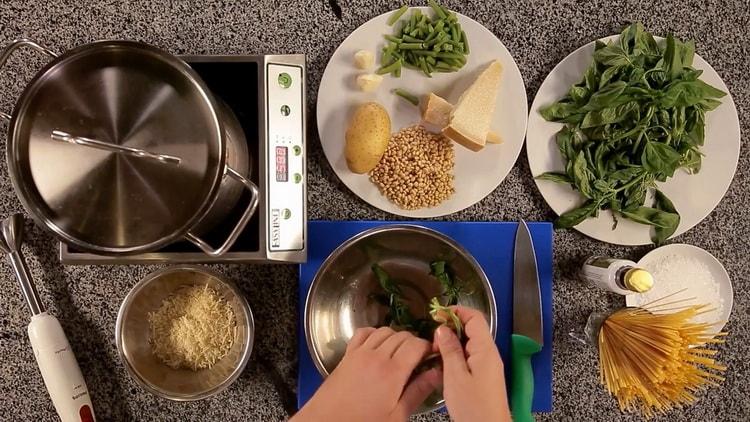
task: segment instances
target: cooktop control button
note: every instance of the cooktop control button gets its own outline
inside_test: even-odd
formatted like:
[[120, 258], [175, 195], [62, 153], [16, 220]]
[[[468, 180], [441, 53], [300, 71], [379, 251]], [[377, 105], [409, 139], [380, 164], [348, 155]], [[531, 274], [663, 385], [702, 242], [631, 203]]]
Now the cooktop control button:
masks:
[[291, 111], [289, 106], [287, 105], [282, 105], [280, 111], [283, 116], [287, 116], [289, 115]]
[[292, 80], [291, 76], [287, 73], [283, 72], [278, 75], [277, 81], [278, 80], [279, 87], [280, 86], [285, 89], [289, 88], [292, 84]]
[[299, 156], [302, 152], [302, 150], [300, 146], [296, 145], [294, 146], [293, 147], [293, 152], [295, 156]]

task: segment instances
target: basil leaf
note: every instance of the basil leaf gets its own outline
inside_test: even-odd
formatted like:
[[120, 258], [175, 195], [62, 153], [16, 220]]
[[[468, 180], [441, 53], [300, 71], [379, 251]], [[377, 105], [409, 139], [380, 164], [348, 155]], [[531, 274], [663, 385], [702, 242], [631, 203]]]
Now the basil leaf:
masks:
[[576, 150], [575, 131], [571, 130], [567, 125], [563, 129], [556, 134], [556, 142], [560, 151], [563, 157], [566, 161], [570, 162], [574, 161], [577, 154]]
[[567, 102], [558, 102], [541, 108], [540, 113], [545, 120], [556, 122], [565, 122], [566, 119], [578, 112], [579, 108], [576, 104]]
[[658, 222], [667, 225], [666, 227], [657, 226], [654, 230], [654, 234], [652, 237], [652, 241], [657, 245], [661, 244], [673, 235], [679, 226], [680, 220], [680, 216], [671, 200], [662, 192], [658, 188], [655, 192], [655, 197], [654, 204], [655, 208], [664, 212], [657, 217]]
[[681, 155], [670, 146], [662, 143], [649, 141], [645, 145], [641, 160], [644, 168], [648, 171], [655, 174], [661, 173], [669, 177], [672, 177], [681, 159]]
[[666, 47], [664, 53], [664, 57], [665, 69], [668, 79], [673, 80], [679, 76], [682, 71], [683, 66], [680, 48], [677, 44], [677, 42], [671, 34], [668, 34], [666, 42]]
[[701, 80], [693, 81], [679, 81], [671, 83], [667, 88], [660, 99], [659, 104], [662, 108], [683, 107], [688, 107], [700, 104], [709, 104], [714, 99], [724, 97], [726, 93], [709, 85]]
[[684, 67], [688, 67], [692, 65], [694, 57], [695, 51], [695, 44], [693, 40], [681, 44], [680, 54], [681, 62]]
[[581, 124], [581, 129], [611, 124], [620, 122], [630, 117], [632, 113], [637, 112], [640, 108], [637, 102], [631, 101], [630, 102], [613, 107], [609, 107], [601, 109], [602, 110], [587, 112]]
[[591, 111], [600, 109], [611, 105], [623, 92], [627, 86], [627, 82], [622, 81], [611, 83], [600, 89], [590, 97], [589, 102], [581, 109], [584, 111]]
[[610, 44], [594, 52], [593, 57], [596, 62], [608, 66], [623, 66], [631, 64], [631, 62], [625, 50], [620, 45]]
[[581, 194], [592, 200], [594, 196], [591, 185], [591, 182], [594, 178], [588, 167], [588, 162], [583, 151], [580, 150], [573, 164], [573, 178], [575, 186], [581, 193]]
[[589, 201], [580, 207], [566, 212], [558, 217], [558, 218], [554, 223], [555, 228], [570, 228], [582, 223], [585, 219], [595, 215], [599, 209], [600, 203], [595, 201]]
[[607, 68], [604, 72], [602, 72], [599, 84], [600, 87], [606, 86], [621, 70], [624, 66], [618, 65]]
[[705, 112], [702, 110], [695, 110], [688, 112], [686, 128], [686, 136], [683, 140], [693, 146], [703, 146], [705, 137]]
[[680, 163], [680, 167], [685, 169], [688, 174], [697, 174], [700, 170], [702, 166], [702, 155], [694, 149], [689, 149], [685, 154], [681, 162]]
[[554, 182], [558, 183], [571, 184], [574, 182], [567, 174], [558, 172], [547, 172], [535, 177], [535, 179], [540, 180], [545, 180]]
[[640, 167], [631, 167], [630, 168], [626, 168], [615, 171], [609, 174], [608, 179], [614, 182], [620, 182], [624, 184], [641, 175], [643, 171]]
[[590, 90], [583, 86], [572, 86], [568, 94], [569, 97], [577, 104], [585, 104], [590, 96]]
[[642, 206], [632, 211], [621, 211], [621, 214], [627, 218], [642, 224], [653, 225], [651, 226], [667, 229], [672, 227], [675, 218], [679, 219], [679, 217], [675, 214], [664, 212], [654, 208]]

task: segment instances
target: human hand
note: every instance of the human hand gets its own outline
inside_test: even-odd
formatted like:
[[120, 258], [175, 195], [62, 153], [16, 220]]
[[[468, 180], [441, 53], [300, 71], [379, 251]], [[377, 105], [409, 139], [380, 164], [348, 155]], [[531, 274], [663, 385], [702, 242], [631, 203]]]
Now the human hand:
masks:
[[398, 332], [386, 327], [376, 329], [370, 328], [358, 329], [347, 346], [343, 359], [307, 404], [291, 420], [295, 422], [310, 421], [405, 421], [441, 382], [440, 372], [433, 368], [410, 379], [415, 368], [431, 350], [430, 343], [406, 331]]
[[449, 413], [455, 422], [500, 421], [511, 421], [506, 392], [503, 364], [483, 314], [476, 310], [458, 306], [453, 308], [463, 324], [465, 335], [468, 339], [464, 350], [458, 338], [452, 330], [444, 326], [439, 327], [435, 336], [435, 343], [443, 359], [443, 393]]

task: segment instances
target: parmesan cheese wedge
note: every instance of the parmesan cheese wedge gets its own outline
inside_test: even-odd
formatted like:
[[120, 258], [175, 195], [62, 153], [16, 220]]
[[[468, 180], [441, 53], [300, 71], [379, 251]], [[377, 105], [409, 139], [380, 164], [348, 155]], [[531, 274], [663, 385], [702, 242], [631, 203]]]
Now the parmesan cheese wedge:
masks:
[[473, 151], [480, 151], [485, 145], [496, 103], [502, 72], [502, 66], [499, 61], [495, 60], [487, 67], [461, 96], [451, 113], [449, 123], [442, 131], [443, 135]]
[[[421, 102], [422, 116], [423, 123], [427, 124], [431, 127], [437, 128], [437, 132], [441, 132], [450, 122], [450, 115], [454, 107], [448, 101], [434, 93], [428, 93]], [[503, 141], [500, 135], [493, 131], [489, 131], [486, 138], [486, 143], [491, 144], [501, 144]]]

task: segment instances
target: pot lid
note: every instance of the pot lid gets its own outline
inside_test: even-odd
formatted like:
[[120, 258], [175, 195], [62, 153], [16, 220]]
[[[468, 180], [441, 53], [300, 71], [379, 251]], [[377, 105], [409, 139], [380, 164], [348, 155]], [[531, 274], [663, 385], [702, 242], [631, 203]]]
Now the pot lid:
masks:
[[27, 86], [14, 111], [9, 133], [8, 158], [13, 182], [22, 201], [35, 218], [54, 231], [67, 242], [84, 249], [108, 253], [133, 253], [156, 249], [181, 237], [202, 218], [215, 198], [225, 165], [225, 147], [222, 128], [211, 93], [188, 65], [174, 56], [144, 44], [125, 41], [102, 41], [70, 50], [47, 65]]

